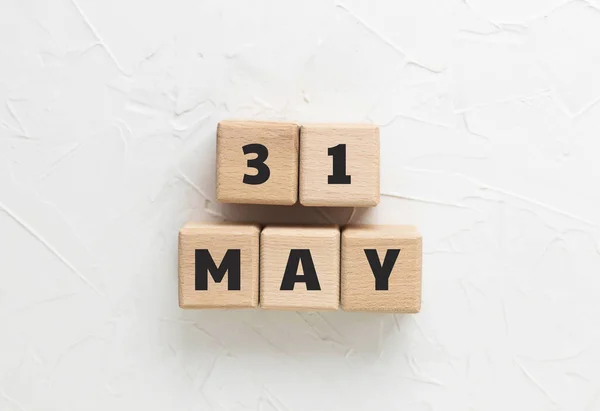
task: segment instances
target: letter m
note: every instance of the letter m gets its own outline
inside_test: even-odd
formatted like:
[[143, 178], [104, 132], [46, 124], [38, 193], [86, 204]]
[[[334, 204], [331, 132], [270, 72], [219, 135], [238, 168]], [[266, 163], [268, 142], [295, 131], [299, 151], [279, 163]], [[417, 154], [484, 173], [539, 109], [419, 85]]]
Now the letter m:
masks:
[[195, 249], [195, 291], [208, 290], [208, 275], [209, 271], [215, 283], [220, 283], [223, 279], [226, 273], [228, 273], [228, 290], [240, 290], [240, 278], [241, 264], [240, 249], [228, 249], [223, 258], [218, 268], [208, 250], [209, 249]]

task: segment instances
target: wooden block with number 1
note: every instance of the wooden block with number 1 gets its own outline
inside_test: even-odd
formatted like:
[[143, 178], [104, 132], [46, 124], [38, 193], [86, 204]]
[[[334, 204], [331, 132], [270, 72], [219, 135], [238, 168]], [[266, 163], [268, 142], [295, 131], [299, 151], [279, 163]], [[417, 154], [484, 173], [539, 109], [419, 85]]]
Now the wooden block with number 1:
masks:
[[214, 224], [188, 223], [179, 232], [179, 305], [183, 308], [254, 308], [258, 307], [259, 267], [259, 246], [260, 226], [248, 224]]
[[298, 188], [299, 127], [296, 123], [254, 121], [229, 121], [220, 121], [217, 130], [217, 199], [222, 202], [235, 203], [285, 205], [292, 205], [297, 202]]
[[339, 307], [340, 267], [340, 233], [337, 226], [266, 226], [261, 233], [260, 268], [260, 308], [290, 310], [335, 310]]
[[357, 226], [347, 226], [342, 233], [341, 296], [342, 309], [349, 311], [371, 311], [405, 313], [416, 313], [420, 311], [421, 301], [422, 239], [416, 228], [409, 226]]
[[375, 125], [363, 124], [315, 124], [302, 126], [300, 134], [300, 175], [299, 192], [301, 204], [307, 206], [330, 206], [371, 207], [379, 204], [380, 194], [380, 159], [379, 128]]

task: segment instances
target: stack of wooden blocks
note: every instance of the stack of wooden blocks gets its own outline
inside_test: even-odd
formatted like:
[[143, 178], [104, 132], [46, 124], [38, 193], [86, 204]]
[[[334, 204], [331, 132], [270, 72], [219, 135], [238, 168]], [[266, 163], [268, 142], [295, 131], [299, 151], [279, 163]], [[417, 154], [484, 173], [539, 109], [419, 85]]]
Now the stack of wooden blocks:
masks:
[[[341, 229], [337, 226], [278, 226], [228, 223], [218, 224], [187, 223], [181, 230], [179, 236], [179, 303], [182, 308], [253, 308], [299, 310], [336, 310], [339, 306], [348, 311], [369, 311], [415, 313], [421, 309], [421, 290], [422, 238], [414, 226], [349, 225]], [[298, 201], [305, 206], [373, 207], [379, 203], [379, 128], [373, 125], [300, 125], [292, 123], [244, 121], [222, 121], [217, 127], [217, 197], [220, 202], [253, 204], [292, 205]]]

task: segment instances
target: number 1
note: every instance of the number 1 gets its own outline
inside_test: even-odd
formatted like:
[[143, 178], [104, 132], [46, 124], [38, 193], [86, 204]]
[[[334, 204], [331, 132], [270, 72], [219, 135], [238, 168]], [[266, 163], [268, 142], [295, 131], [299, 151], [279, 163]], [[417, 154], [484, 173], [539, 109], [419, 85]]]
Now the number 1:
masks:
[[336, 146], [328, 148], [328, 156], [332, 156], [333, 170], [333, 174], [328, 176], [328, 184], [351, 184], [351, 176], [346, 174], [346, 144], [339, 144]]

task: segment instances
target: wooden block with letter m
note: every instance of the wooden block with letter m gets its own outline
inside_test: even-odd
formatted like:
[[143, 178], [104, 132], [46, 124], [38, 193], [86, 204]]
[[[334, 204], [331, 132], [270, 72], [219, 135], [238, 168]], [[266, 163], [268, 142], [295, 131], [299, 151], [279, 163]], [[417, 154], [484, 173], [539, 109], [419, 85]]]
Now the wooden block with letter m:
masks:
[[259, 246], [260, 226], [245, 224], [212, 224], [188, 223], [179, 232], [179, 305], [183, 308], [254, 308], [258, 307], [259, 267]]

